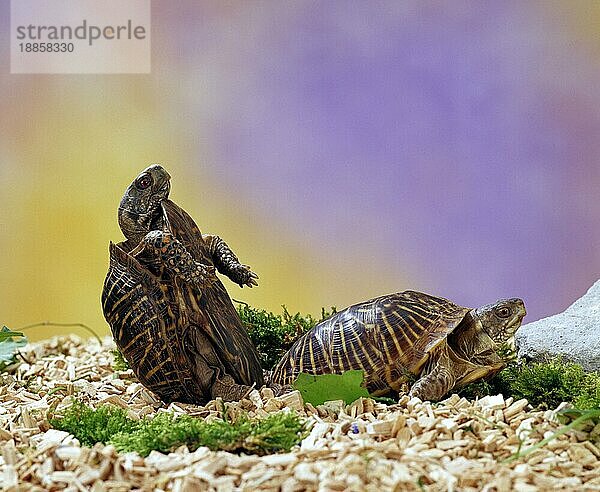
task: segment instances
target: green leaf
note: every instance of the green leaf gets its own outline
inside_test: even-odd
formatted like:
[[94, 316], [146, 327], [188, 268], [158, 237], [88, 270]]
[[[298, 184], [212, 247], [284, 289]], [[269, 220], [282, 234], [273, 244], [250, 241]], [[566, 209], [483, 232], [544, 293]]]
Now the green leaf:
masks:
[[6, 340], [7, 339], [14, 337], [24, 337], [24, 334], [21, 332], [17, 332], [10, 330], [7, 326], [3, 326], [2, 330], [0, 330], [0, 342], [2, 342]]
[[27, 340], [22, 332], [15, 332], [4, 326], [0, 332], [0, 369], [2, 369], [15, 361], [15, 357], [17, 350], [27, 344]]
[[300, 373], [293, 385], [295, 389], [299, 390], [305, 402], [308, 402], [315, 406], [331, 400], [343, 400], [347, 405], [361, 397], [370, 397], [367, 389], [362, 385], [364, 377], [363, 370], [352, 370], [346, 371], [341, 375], [335, 374], [312, 375], [304, 373]]

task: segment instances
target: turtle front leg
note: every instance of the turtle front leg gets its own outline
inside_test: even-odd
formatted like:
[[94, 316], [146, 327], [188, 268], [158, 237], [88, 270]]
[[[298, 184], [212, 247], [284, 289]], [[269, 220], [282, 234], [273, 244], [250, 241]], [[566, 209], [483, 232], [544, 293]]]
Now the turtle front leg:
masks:
[[228, 277], [234, 282], [238, 284], [242, 287], [245, 285], [251, 287], [258, 285], [257, 281], [258, 277], [254, 272], [252, 272], [249, 266], [240, 263], [237, 257], [226, 243], [219, 236], [213, 235], [202, 235], [208, 247], [214, 263], [218, 271]]
[[217, 279], [215, 275], [215, 268], [211, 265], [205, 265], [194, 260], [193, 256], [187, 251], [183, 244], [167, 232], [156, 230], [150, 232], [145, 236], [137, 247], [131, 252], [132, 256], [137, 256], [143, 254], [149, 255], [159, 260], [162, 266], [173, 275], [178, 276], [187, 282], [193, 283], [201, 287], [207, 287], [213, 284]]
[[417, 397], [423, 401], [427, 400], [434, 401], [440, 400], [443, 397], [453, 388], [456, 382], [456, 378], [452, 370], [446, 350], [437, 354], [432, 354], [433, 357], [427, 365], [425, 373], [413, 384], [409, 392], [409, 397]]

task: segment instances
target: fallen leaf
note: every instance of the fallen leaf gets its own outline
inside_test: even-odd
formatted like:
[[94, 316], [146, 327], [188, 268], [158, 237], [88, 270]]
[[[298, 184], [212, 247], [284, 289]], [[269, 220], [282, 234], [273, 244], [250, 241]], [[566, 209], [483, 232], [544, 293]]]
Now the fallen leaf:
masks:
[[11, 331], [8, 327], [4, 326], [0, 332], [0, 370], [3, 370], [6, 366], [15, 362], [15, 357], [18, 349], [26, 345], [28, 341], [23, 334], [24, 333]]
[[315, 406], [331, 400], [343, 400], [347, 405], [361, 397], [369, 398], [369, 394], [366, 388], [362, 386], [364, 375], [363, 370], [352, 370], [339, 374], [332, 374], [312, 375], [304, 373], [300, 373], [293, 385], [295, 389], [299, 390], [305, 402], [308, 402]]

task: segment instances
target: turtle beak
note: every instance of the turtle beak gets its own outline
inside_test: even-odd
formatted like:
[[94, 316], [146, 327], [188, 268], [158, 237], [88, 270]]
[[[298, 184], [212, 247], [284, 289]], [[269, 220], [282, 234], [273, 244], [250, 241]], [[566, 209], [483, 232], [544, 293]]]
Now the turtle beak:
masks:
[[152, 188], [152, 195], [158, 195], [162, 198], [168, 197], [170, 190], [170, 181], [171, 177], [169, 173], [159, 164], [153, 164], [144, 170], [143, 172], [151, 174], [155, 182]]
[[514, 336], [514, 335], [521, 325], [523, 318], [527, 315], [526, 309], [524, 303], [520, 300], [516, 300], [518, 305], [517, 312], [514, 316], [511, 322], [505, 329], [506, 332], [510, 334], [510, 336]]
[[161, 189], [164, 188], [165, 192], [165, 199], [167, 199], [169, 197], [171, 185], [170, 187], [170, 180], [167, 180]]
[[169, 177], [168, 173], [159, 185], [157, 190], [155, 194], [161, 196], [161, 201], [168, 199], [170, 192], [170, 175]]
[[517, 314], [521, 316], [521, 318], [525, 317], [527, 313], [523, 300], [518, 298], [514, 298], [509, 300], [518, 306], [518, 312]]
[[163, 231], [166, 232], [170, 232], [171, 228], [168, 216], [168, 212], [166, 206], [168, 206], [168, 196], [166, 197], [161, 202], [161, 206], [163, 218]]

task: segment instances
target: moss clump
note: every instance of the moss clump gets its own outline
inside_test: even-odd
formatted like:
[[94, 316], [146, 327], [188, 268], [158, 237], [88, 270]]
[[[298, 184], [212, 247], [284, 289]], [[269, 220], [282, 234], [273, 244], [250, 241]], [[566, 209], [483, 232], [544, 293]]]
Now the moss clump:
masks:
[[293, 413], [279, 412], [259, 420], [253, 420], [243, 415], [233, 421], [225, 420], [216, 420], [209, 422], [186, 415], [176, 417], [170, 413], [161, 413], [152, 419], [134, 420], [128, 417], [125, 410], [107, 405], [94, 410], [76, 400], [73, 405], [66, 410], [63, 417], [52, 419], [51, 426], [71, 433], [83, 444], [92, 446], [97, 442], [114, 445], [117, 450], [123, 452], [137, 451], [141, 456], [146, 456], [153, 450], [166, 453], [186, 444], [191, 451], [201, 446], [206, 446], [213, 450], [224, 450], [234, 452], [245, 452], [263, 455], [289, 450], [305, 436], [307, 429], [306, 422]]
[[73, 404], [66, 410], [63, 417], [51, 419], [50, 423], [54, 428], [72, 433], [81, 443], [88, 446], [92, 446], [98, 442], [106, 443], [116, 434], [120, 432], [128, 433], [133, 431], [138, 427], [138, 423], [134, 420], [128, 417], [126, 413], [123, 409], [109, 405], [104, 405], [95, 410], [93, 410], [76, 399]]
[[223, 450], [233, 452], [247, 452], [261, 455], [290, 450], [304, 435], [304, 425], [296, 414], [280, 412], [269, 416], [262, 420], [253, 421], [243, 415], [233, 422], [222, 420], [215, 420], [208, 423], [187, 415], [176, 417], [167, 413], [162, 413], [150, 420], [143, 420], [134, 432], [128, 433], [122, 432], [113, 436], [110, 441], [119, 452], [137, 451], [141, 456], [146, 456], [153, 450], [168, 453], [184, 443], [192, 451], [200, 446], [206, 446], [212, 450]]
[[582, 410], [591, 409], [600, 409], [600, 373], [596, 372], [587, 374], [582, 385], [581, 392], [573, 401], [574, 407]]
[[461, 395], [471, 398], [501, 393], [506, 397], [511, 396], [516, 399], [525, 398], [533, 405], [548, 408], [554, 408], [564, 401], [573, 404], [576, 408], [585, 409], [600, 408], [600, 375], [596, 373], [586, 373], [580, 365], [565, 361], [560, 358], [555, 358], [542, 362], [536, 362], [526, 363], [522, 361], [513, 361], [503, 370], [490, 380], [474, 383], [461, 390]]
[[300, 336], [308, 331], [321, 321], [327, 318], [336, 312], [335, 306], [329, 311], [322, 308], [321, 319], [316, 319], [310, 315], [303, 315], [299, 313], [291, 315], [283, 305], [283, 314], [277, 315], [268, 311], [254, 308], [245, 303], [240, 302], [238, 308], [239, 315], [251, 339], [259, 353], [262, 367], [270, 370], [280, 359]]
[[118, 348], [111, 351], [113, 358], [113, 364], [112, 366], [114, 371], [127, 371], [130, 367], [128, 362]]

